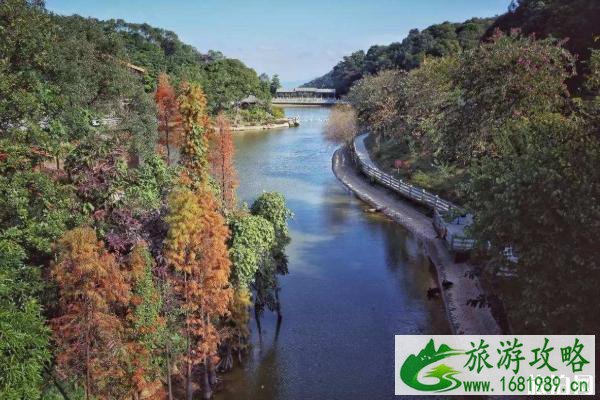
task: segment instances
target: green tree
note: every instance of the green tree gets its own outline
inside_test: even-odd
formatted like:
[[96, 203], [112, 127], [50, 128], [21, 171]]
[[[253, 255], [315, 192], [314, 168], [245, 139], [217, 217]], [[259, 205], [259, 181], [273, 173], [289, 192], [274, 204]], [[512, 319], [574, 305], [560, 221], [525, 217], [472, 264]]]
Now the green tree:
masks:
[[250, 210], [253, 215], [261, 216], [273, 225], [275, 236], [275, 252], [282, 252], [284, 248], [290, 241], [288, 226], [287, 222], [294, 214], [287, 208], [285, 198], [281, 193], [273, 192], [265, 192], [256, 199], [252, 205]]
[[49, 330], [45, 323], [40, 305], [36, 298], [36, 290], [39, 290], [40, 283], [39, 276], [34, 269], [23, 264], [25, 256], [24, 250], [17, 245], [8, 241], [0, 240], [0, 366], [0, 397], [7, 400], [30, 399], [39, 399], [41, 395], [41, 388], [43, 381], [43, 371], [50, 363], [49, 338]]
[[274, 241], [270, 250], [271, 256], [268, 260], [273, 262], [264, 262], [260, 264], [255, 276], [253, 287], [255, 294], [255, 316], [260, 329], [260, 317], [265, 307], [272, 311], [276, 311], [278, 316], [278, 323], [282, 320], [281, 305], [279, 299], [279, 287], [277, 275], [282, 274], [287, 274], [287, 258], [284, 252], [285, 247], [291, 240], [289, 233], [287, 222], [293, 215], [291, 211], [287, 208], [284, 196], [276, 192], [265, 192], [258, 197], [251, 206], [251, 213], [256, 216], [260, 216], [271, 223], [274, 233]]
[[232, 262], [232, 276], [231, 280], [236, 287], [247, 288], [253, 283], [257, 272], [263, 264], [273, 264], [272, 255], [272, 248], [275, 243], [275, 231], [271, 222], [258, 215], [244, 214], [240, 214], [232, 217], [229, 223], [231, 231], [231, 235], [229, 251]]
[[154, 280], [152, 271], [154, 262], [145, 244], [139, 242], [132, 250], [129, 259], [132, 293], [128, 323], [128, 331], [129, 341], [126, 346], [127, 370], [126, 385], [130, 386], [133, 398], [154, 397], [164, 396], [162, 380], [171, 378], [167, 375], [171, 367], [169, 358], [165, 357], [167, 336], [166, 324], [161, 312], [163, 308], [162, 299], [159, 289]]
[[254, 95], [261, 100], [268, 103], [271, 97], [270, 92], [270, 88], [265, 88], [254, 70], [245, 66], [240, 60], [226, 59], [207, 63], [204, 68], [206, 79], [201, 83], [208, 99], [208, 110], [213, 114], [230, 109], [234, 103], [250, 95]]
[[461, 91], [462, 106], [450, 124], [448, 135], [459, 135], [459, 139], [464, 145], [457, 157], [467, 162], [482, 156], [501, 156], [502, 150], [494, 135], [511, 120], [549, 112], [559, 112], [567, 106], [569, 95], [564, 82], [574, 74], [574, 57], [558, 43], [552, 40], [537, 40], [514, 33], [509, 36], [498, 34], [492, 42], [483, 44], [472, 51], [465, 53], [455, 79]]
[[270, 82], [270, 92], [273, 97], [281, 86], [281, 83], [278, 74], [274, 74]]
[[[599, 310], [589, 308], [589, 299], [596, 292], [598, 283], [597, 277], [598, 264], [596, 239], [600, 233], [600, 208], [596, 199], [600, 196], [600, 174], [597, 167], [600, 161], [600, 143], [579, 119], [555, 114], [542, 114], [528, 120], [517, 121], [503, 128], [513, 151], [507, 152], [500, 158], [487, 159], [472, 171], [473, 177], [469, 185], [470, 205], [476, 216], [473, 232], [484, 244], [487, 240], [492, 246], [493, 265], [513, 271], [515, 276], [505, 281], [501, 293], [507, 305], [515, 329], [535, 333], [547, 332], [568, 333], [598, 330]], [[511, 245], [519, 258], [516, 263], [509, 262], [501, 255], [505, 245]], [[556, 288], [560, 288], [561, 296], [556, 296]]]
[[267, 279], [271, 281], [276, 272], [276, 266], [273, 258], [272, 249], [275, 243], [275, 232], [272, 224], [264, 218], [243, 212], [230, 216], [229, 224], [231, 235], [229, 246], [229, 254], [232, 264], [230, 280], [234, 288], [234, 293], [229, 306], [230, 313], [224, 323], [230, 333], [221, 347], [223, 358], [220, 366], [227, 370], [233, 367], [233, 352], [240, 354], [246, 350], [249, 334], [248, 324], [249, 320], [249, 307], [251, 303], [251, 289], [256, 290], [256, 298], [259, 305], [258, 311], [262, 309], [265, 299], [273, 285], [261, 284]]
[[43, 117], [46, 101], [55, 88], [43, 78], [51, 69], [50, 57], [54, 27], [49, 16], [45, 13], [42, 1], [34, 0], [7, 0], [0, 3], [0, 51], [3, 61], [0, 65], [0, 127], [3, 131], [12, 127], [28, 126], [34, 128], [37, 122]]
[[488, 39], [493, 36], [498, 29], [506, 33], [516, 29], [527, 35], [533, 34], [538, 38], [544, 38], [551, 37], [565, 40], [564, 46], [573, 54], [577, 55], [577, 68], [578, 74], [568, 81], [569, 88], [575, 93], [579, 91], [589, 72], [587, 64], [593, 49], [598, 49], [599, 43], [595, 38], [600, 35], [600, 28], [597, 23], [600, 18], [600, 4], [594, 0], [514, 0], [508, 12], [498, 17], [484, 35], [484, 39]]
[[[71, 187], [59, 183], [43, 173], [30, 171], [10, 171], [0, 166], [1, 173], [0, 178], [0, 238], [10, 240], [20, 244], [27, 252], [27, 259], [36, 263], [47, 261], [51, 251], [52, 243], [68, 229], [81, 221], [80, 206]], [[20, 159], [18, 151], [8, 154], [8, 158]], [[12, 148], [7, 151], [15, 150]]]
[[406, 79], [405, 73], [397, 70], [384, 71], [377, 75], [369, 75], [358, 81], [351, 89], [348, 95], [348, 99], [356, 110], [358, 119], [361, 125], [366, 128], [377, 137], [379, 141], [388, 139], [393, 136], [397, 138], [400, 137], [399, 132], [403, 127], [401, 118], [402, 114], [399, 109], [406, 100], [408, 96], [404, 88]]
[[399, 110], [403, 114], [402, 118], [404, 125], [403, 140], [408, 140], [414, 152], [420, 152], [424, 156], [432, 155], [437, 159], [446, 160], [454, 160], [456, 152], [462, 150], [461, 142], [455, 133], [447, 126], [457, 112], [462, 100], [460, 90], [457, 86], [454, 77], [459, 74], [460, 60], [457, 56], [451, 55], [442, 58], [428, 57], [423, 60], [420, 67], [411, 71], [407, 76], [404, 88], [404, 97], [399, 104]]
[[182, 150], [182, 162], [189, 179], [193, 185], [207, 185], [209, 176], [208, 167], [208, 137], [210, 133], [210, 121], [207, 112], [207, 104], [206, 97], [201, 87], [195, 84], [184, 83], [181, 88], [181, 94], [179, 98], [180, 113], [182, 117], [182, 123], [184, 134]]

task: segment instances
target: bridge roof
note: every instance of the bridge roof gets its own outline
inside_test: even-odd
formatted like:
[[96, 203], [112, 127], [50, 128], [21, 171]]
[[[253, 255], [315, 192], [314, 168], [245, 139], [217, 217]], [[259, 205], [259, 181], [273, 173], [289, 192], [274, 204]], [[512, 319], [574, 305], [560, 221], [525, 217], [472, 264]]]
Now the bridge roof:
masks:
[[336, 90], [335, 89], [325, 88], [302, 87], [297, 87], [299, 88], [287, 89], [277, 89], [277, 93], [286, 93], [303, 92], [324, 93], [328, 93], [335, 94]]

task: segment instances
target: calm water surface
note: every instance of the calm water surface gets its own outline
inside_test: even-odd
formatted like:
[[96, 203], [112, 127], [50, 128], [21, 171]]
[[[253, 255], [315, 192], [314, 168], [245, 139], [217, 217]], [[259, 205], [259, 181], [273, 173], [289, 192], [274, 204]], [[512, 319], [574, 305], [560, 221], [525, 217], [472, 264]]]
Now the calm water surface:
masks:
[[300, 116], [301, 127], [271, 131], [236, 133], [236, 162], [241, 184], [238, 191], [240, 199], [249, 203], [263, 191], [279, 191], [284, 193], [295, 216], [290, 225], [292, 241], [287, 250], [290, 274], [281, 278], [283, 319], [279, 335], [275, 336], [276, 316], [268, 312], [262, 317], [263, 335], [259, 338], [252, 320], [252, 351], [244, 365], [223, 376], [225, 390], [217, 395], [218, 400], [274, 399], [394, 399], [394, 334], [440, 334], [449, 333], [441, 302], [426, 300], [426, 289], [433, 285], [432, 270], [416, 241], [407, 231], [382, 217], [364, 213], [364, 205], [340, 184], [331, 171], [331, 156], [335, 147], [323, 141], [322, 129], [329, 112], [328, 108], [286, 108], [286, 114]]

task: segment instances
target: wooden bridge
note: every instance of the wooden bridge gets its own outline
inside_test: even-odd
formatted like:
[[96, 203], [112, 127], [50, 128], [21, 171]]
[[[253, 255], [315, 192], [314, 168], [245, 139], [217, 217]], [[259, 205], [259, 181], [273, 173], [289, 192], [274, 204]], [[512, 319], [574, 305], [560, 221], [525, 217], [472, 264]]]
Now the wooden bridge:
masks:
[[381, 185], [415, 202], [432, 209], [434, 214], [433, 221], [434, 228], [443, 239], [450, 250], [456, 252], [467, 252], [474, 248], [476, 240], [466, 237], [465, 230], [472, 222], [472, 216], [459, 206], [438, 196], [428, 192], [424, 189], [393, 177], [379, 170], [369, 156], [364, 143], [367, 133], [355, 138], [350, 147], [355, 163], [364, 174]]

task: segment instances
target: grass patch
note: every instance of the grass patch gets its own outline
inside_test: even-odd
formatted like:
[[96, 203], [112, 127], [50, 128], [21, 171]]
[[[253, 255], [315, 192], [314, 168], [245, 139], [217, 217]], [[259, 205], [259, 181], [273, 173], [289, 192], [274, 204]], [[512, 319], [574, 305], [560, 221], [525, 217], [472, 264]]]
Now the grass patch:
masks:
[[[430, 192], [438, 195], [442, 198], [463, 205], [465, 201], [465, 194], [461, 187], [468, 177], [466, 169], [457, 167], [451, 164], [437, 162], [432, 156], [412, 153], [407, 145], [391, 141], [384, 142], [377, 147], [372, 136], [369, 136], [366, 141], [366, 145], [374, 161], [380, 169], [391, 175], [423, 188]], [[396, 160], [402, 160], [408, 163], [406, 167], [398, 169], [394, 166]]]

